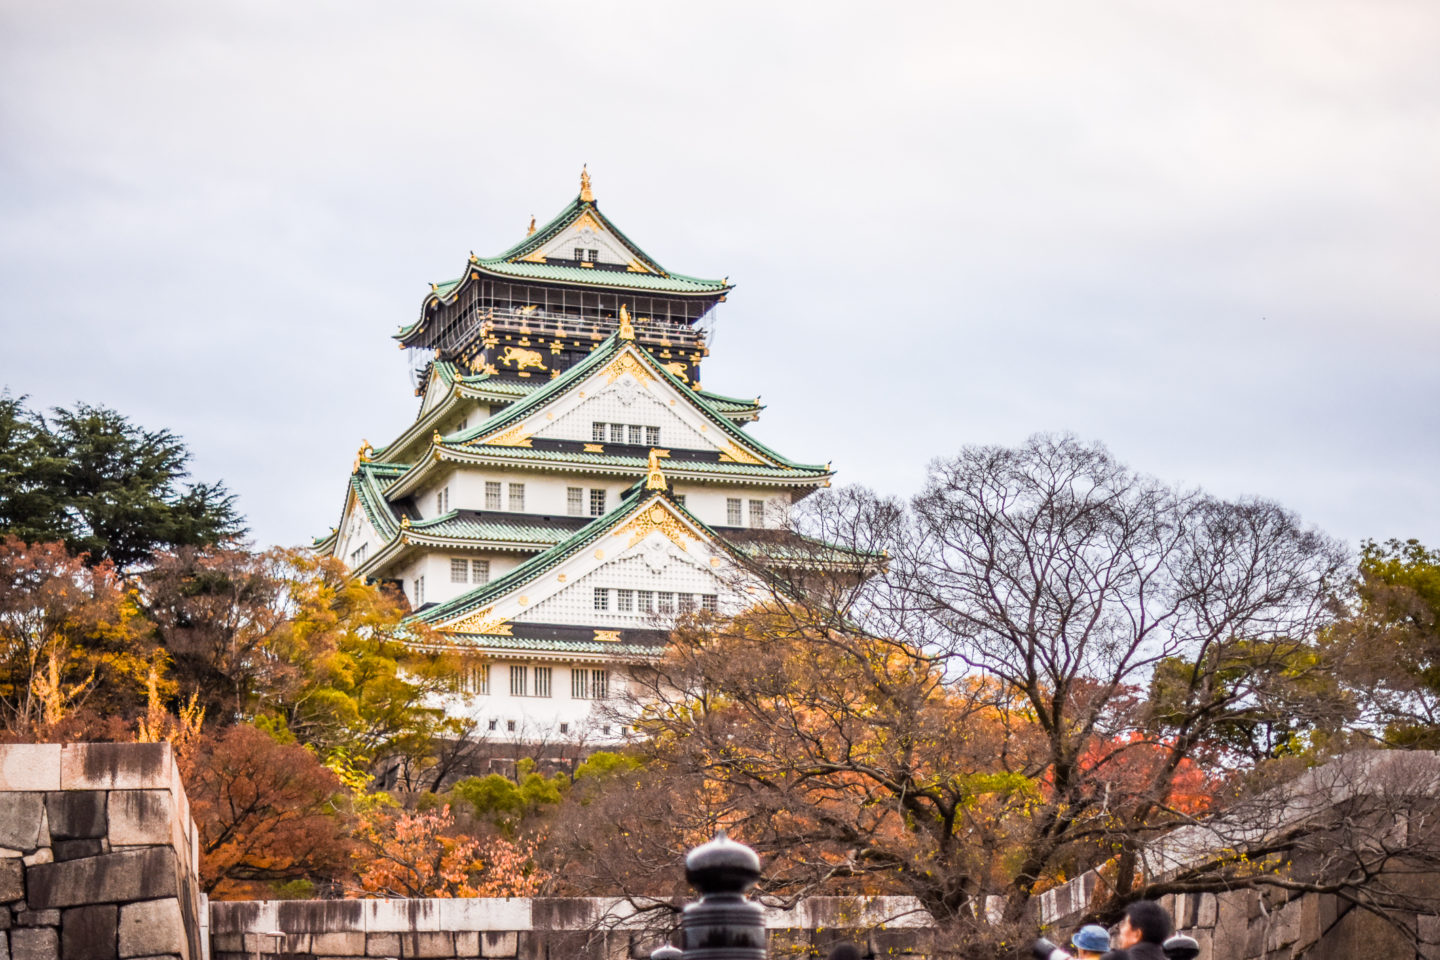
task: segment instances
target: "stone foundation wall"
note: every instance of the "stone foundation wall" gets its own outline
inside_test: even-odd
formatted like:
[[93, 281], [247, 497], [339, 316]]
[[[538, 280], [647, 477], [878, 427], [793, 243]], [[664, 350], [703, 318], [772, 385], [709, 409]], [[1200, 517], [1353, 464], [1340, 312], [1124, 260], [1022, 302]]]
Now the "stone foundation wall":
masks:
[[115, 960], [140, 957], [203, 958], [205, 914], [198, 889], [198, 840], [169, 744], [0, 745], [0, 947], [0, 960]]
[[[256, 957], [303, 960], [345, 957], [483, 958], [507, 960], [640, 960], [665, 941], [666, 930], [679, 919], [671, 911], [641, 912], [622, 899], [513, 898], [509, 899], [451, 899], [318, 901], [215, 902], [210, 908], [213, 960], [252, 960]], [[835, 942], [845, 938], [884, 957], [928, 954], [930, 918], [911, 898], [812, 898], [787, 911], [767, 909], [765, 917], [772, 957], [797, 957], [824, 953]]]

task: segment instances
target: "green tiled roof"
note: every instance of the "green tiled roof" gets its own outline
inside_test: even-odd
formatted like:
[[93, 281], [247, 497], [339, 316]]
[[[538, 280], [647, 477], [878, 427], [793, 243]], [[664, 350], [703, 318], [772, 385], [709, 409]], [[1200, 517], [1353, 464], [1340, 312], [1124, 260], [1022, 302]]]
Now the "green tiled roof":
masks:
[[663, 646], [629, 644], [612, 642], [542, 639], [508, 636], [455, 633], [446, 636], [471, 640], [478, 647], [544, 652], [594, 654], [625, 657], [653, 657], [663, 653]]
[[[620, 467], [629, 468], [642, 473], [648, 464], [647, 457], [612, 454], [538, 450], [533, 448], [482, 445], [460, 446], [447, 440], [444, 444], [451, 449], [490, 457], [538, 462]], [[708, 474], [720, 476], [750, 476], [759, 478], [804, 479], [829, 476], [829, 472], [824, 465], [797, 465], [784, 467], [700, 460], [661, 459], [660, 464], [665, 474]]]
[[532, 544], [555, 544], [573, 536], [578, 527], [543, 523], [521, 514], [510, 517], [477, 516], [476, 512], [455, 510], [428, 520], [412, 522], [409, 528], [412, 534], [459, 539]]

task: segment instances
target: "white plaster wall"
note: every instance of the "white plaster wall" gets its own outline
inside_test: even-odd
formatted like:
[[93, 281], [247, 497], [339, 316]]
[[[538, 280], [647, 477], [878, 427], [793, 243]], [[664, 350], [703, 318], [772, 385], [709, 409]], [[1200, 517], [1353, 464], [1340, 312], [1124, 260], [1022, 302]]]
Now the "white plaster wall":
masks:
[[[480, 721], [479, 735], [502, 741], [511, 738], [533, 741], [541, 739], [564, 740], [617, 741], [623, 737], [622, 724], [599, 715], [600, 700], [572, 698], [572, 670], [609, 670], [609, 696], [614, 699], [626, 689], [628, 671], [624, 665], [612, 663], [576, 663], [557, 661], [496, 659], [489, 662], [490, 678], [489, 694], [470, 694], [453, 697], [447, 706], [455, 715], [469, 716]], [[534, 666], [551, 668], [552, 685], [550, 697], [510, 696], [510, 666], [523, 667], [527, 672], [527, 689], [533, 691]], [[562, 723], [569, 725], [564, 734], [559, 730]], [[510, 722], [515, 724], [515, 730], [508, 729]], [[488, 728], [493, 719], [496, 728]], [[609, 735], [603, 728], [609, 724]]]
[[525, 484], [525, 513], [554, 516], [567, 516], [567, 487], [580, 487], [586, 491], [584, 516], [588, 516], [588, 490], [601, 487], [607, 491], [607, 511], [616, 505], [622, 492], [635, 483], [635, 478], [598, 477], [581, 473], [546, 473], [522, 470], [504, 470], [467, 466], [449, 474], [451, 509], [485, 510], [485, 483], [490, 480], [502, 483], [501, 509], [509, 510], [509, 485], [516, 482]]
[[749, 526], [749, 501], [753, 499], [763, 500], [767, 503], [765, 524], [766, 528], [780, 528], [785, 524], [791, 499], [789, 491], [778, 492], [772, 487], [739, 487], [681, 483], [674, 484], [673, 492], [685, 495], [685, 506], [688, 511], [707, 524], [718, 527], [731, 526], [727, 519], [727, 500], [733, 498], [741, 499], [742, 518], [741, 526]]

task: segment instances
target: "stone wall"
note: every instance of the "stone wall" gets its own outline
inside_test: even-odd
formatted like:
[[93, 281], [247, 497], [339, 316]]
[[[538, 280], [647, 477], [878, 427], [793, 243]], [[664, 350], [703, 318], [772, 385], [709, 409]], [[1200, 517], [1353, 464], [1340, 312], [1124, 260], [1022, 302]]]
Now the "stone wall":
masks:
[[109, 960], [121, 958], [162, 957], [202, 960], [206, 917], [198, 890], [198, 840], [169, 744], [134, 744], [0, 745], [0, 905], [0, 960]]
[[[666, 930], [677, 920], [672, 910], [640, 911], [626, 901], [609, 899], [514, 898], [506, 899], [461, 899], [215, 902], [210, 908], [213, 960], [252, 960], [262, 958], [414, 957], [513, 960], [640, 960], [664, 942]], [[928, 954], [931, 919], [912, 898], [825, 898], [806, 899], [790, 910], [767, 910], [765, 917], [772, 957], [821, 954], [840, 938], [874, 947], [879, 955]]]

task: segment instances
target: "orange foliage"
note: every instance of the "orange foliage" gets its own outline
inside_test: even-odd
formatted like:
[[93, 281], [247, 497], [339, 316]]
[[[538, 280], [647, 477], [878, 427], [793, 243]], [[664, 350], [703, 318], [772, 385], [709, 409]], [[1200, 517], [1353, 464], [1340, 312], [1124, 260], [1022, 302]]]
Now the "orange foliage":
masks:
[[364, 816], [358, 834], [364, 848], [355, 852], [356, 863], [361, 866], [360, 887], [366, 894], [390, 897], [471, 897], [530, 896], [538, 893], [544, 876], [533, 864], [534, 847], [497, 837], [485, 841], [453, 832], [454, 820], [447, 805], [436, 811], [414, 813], [393, 811], [377, 805]]

